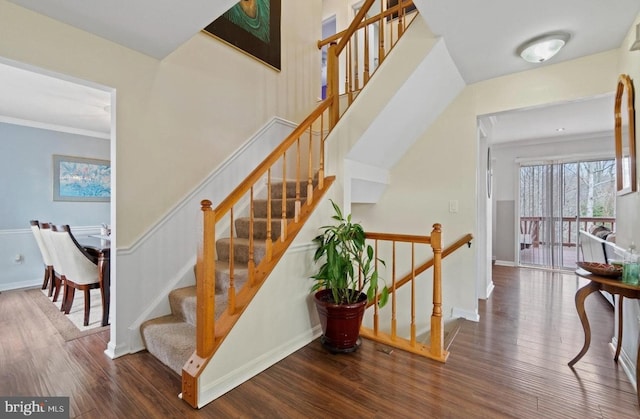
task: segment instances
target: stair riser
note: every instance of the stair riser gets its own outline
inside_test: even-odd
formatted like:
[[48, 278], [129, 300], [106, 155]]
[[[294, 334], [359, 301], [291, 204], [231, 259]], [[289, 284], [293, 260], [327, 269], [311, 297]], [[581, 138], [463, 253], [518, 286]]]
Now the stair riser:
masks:
[[[267, 218], [267, 200], [255, 200], [254, 203], [254, 218]], [[282, 214], [282, 199], [271, 199], [271, 218], [280, 218]], [[294, 218], [295, 214], [295, 198], [288, 198], [286, 202], [286, 218]], [[301, 197], [301, 205], [305, 201]]]
[[[266, 240], [267, 236], [267, 219], [254, 219], [253, 226], [253, 236], [255, 240]], [[250, 222], [249, 218], [243, 218], [241, 219], [237, 219], [235, 223], [236, 229], [236, 236], [242, 238], [249, 238]], [[281, 228], [281, 219], [272, 219], [271, 226], [271, 236], [272, 240], [276, 239], [280, 236]]]
[[[238, 263], [247, 264], [249, 260], [249, 246], [244, 242], [237, 243], [239, 242], [234, 241], [234, 260]], [[217, 260], [229, 261], [229, 239], [221, 239], [216, 242]], [[264, 257], [265, 253], [264, 241], [259, 245], [260, 241], [254, 241], [254, 261], [257, 266]]]

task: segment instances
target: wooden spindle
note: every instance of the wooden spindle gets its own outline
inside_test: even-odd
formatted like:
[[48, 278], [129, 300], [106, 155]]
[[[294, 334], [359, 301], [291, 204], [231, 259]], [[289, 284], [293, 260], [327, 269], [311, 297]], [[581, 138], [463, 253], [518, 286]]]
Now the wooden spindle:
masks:
[[395, 340], [397, 336], [397, 309], [396, 286], [396, 242], [395, 239], [392, 243], [392, 284], [391, 288], [392, 292], [392, 305], [391, 328], [391, 339]]
[[309, 130], [308, 157], [308, 168], [307, 191], [307, 205], [311, 205], [313, 202], [313, 178], [314, 174], [313, 173], [313, 135], [312, 130], [310, 125]]
[[321, 190], [324, 188], [324, 143], [325, 139], [324, 128], [324, 111], [320, 116], [320, 130], [319, 153], [319, 159], [318, 182], [318, 189]]
[[234, 225], [234, 217], [233, 208], [232, 206], [229, 212], [230, 221], [230, 225], [229, 258], [229, 278], [228, 301], [228, 310], [229, 314], [233, 314], [235, 311], [235, 276], [234, 269], [235, 261], [234, 236], [235, 232]]
[[271, 211], [272, 207], [271, 176], [271, 168], [269, 168], [267, 172], [267, 224], [266, 228], [267, 230], [265, 246], [265, 257], [266, 261], [270, 261], [272, 256], [272, 233], [271, 229], [272, 223], [272, 216]]
[[366, 86], [369, 80], [369, 35], [368, 37], [369, 31], [369, 26], [364, 28], [364, 49], [363, 53], [364, 57], [363, 59], [364, 63], [363, 68], [363, 87]]
[[337, 44], [335, 41], [330, 43], [327, 55], [327, 88], [328, 94], [332, 103], [329, 110], [329, 121], [330, 129], [334, 128], [339, 119], [339, 61], [337, 55]]
[[247, 267], [248, 269], [248, 281], [251, 286], [255, 285], [254, 279], [255, 277], [255, 259], [254, 236], [255, 207], [254, 194], [254, 188], [255, 187], [251, 186], [250, 191], [250, 210], [249, 233], [249, 254]]
[[[295, 204], [295, 210], [294, 219], [296, 223], [299, 221], [299, 218], [301, 207], [301, 155], [300, 136], [296, 141], [297, 150], [296, 155], [296, 175], [295, 184], [296, 188], [295, 195], [296, 193]], [[311, 150], [309, 150], [310, 155]], [[308, 129], [311, 130], [311, 128]]]
[[347, 93], [349, 107], [353, 102], [353, 88], [352, 65], [352, 43], [350, 39], [347, 45], [347, 63], [346, 70], [345, 89]]
[[281, 227], [280, 240], [281, 242], [285, 241], [287, 232], [286, 229], [286, 209], [287, 187], [287, 157], [286, 159], [287, 154], [285, 150], [283, 153], [282, 182], [282, 194], [281, 217], [281, 221], [280, 223]]
[[411, 304], [410, 337], [410, 342], [411, 346], [416, 346], [416, 301], [415, 294], [416, 296], [415, 283], [415, 244], [413, 241], [411, 244]]

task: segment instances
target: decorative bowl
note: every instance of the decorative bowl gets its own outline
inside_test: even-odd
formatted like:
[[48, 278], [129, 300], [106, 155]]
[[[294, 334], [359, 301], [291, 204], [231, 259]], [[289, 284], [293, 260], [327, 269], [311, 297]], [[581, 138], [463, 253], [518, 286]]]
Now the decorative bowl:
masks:
[[622, 276], [623, 270], [621, 265], [613, 265], [604, 263], [580, 261], [576, 262], [577, 266], [587, 271], [596, 275], [615, 278]]

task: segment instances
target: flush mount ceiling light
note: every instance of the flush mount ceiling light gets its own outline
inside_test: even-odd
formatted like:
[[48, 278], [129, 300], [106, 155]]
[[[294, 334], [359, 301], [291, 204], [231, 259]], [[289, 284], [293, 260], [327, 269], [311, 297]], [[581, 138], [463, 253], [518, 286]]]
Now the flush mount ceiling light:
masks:
[[547, 34], [531, 39], [520, 46], [517, 50], [518, 55], [522, 57], [525, 60], [532, 63], [541, 63], [548, 60], [559, 52], [562, 47], [566, 44], [570, 37], [569, 33], [563, 32], [559, 32], [557, 33]]

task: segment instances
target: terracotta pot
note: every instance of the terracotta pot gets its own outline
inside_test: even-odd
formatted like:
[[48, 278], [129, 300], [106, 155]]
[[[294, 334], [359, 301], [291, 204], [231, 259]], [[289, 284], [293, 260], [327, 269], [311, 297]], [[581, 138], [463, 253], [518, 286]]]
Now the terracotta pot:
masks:
[[324, 347], [332, 352], [353, 352], [360, 346], [359, 332], [367, 302], [367, 294], [361, 293], [357, 302], [352, 304], [333, 304], [330, 290], [320, 290], [314, 296], [314, 298], [319, 316], [323, 334], [321, 341]]

